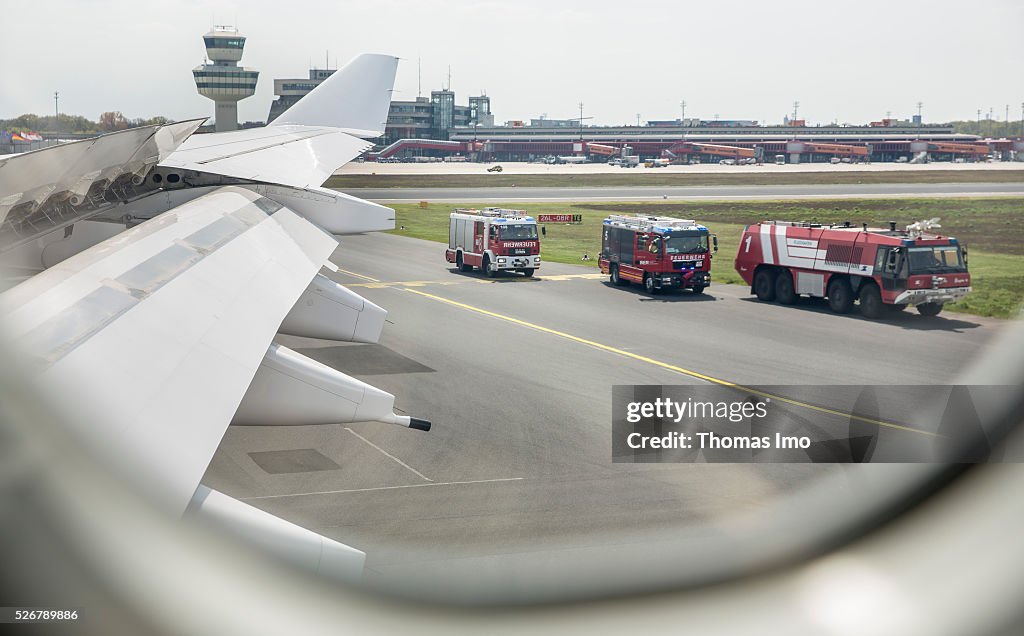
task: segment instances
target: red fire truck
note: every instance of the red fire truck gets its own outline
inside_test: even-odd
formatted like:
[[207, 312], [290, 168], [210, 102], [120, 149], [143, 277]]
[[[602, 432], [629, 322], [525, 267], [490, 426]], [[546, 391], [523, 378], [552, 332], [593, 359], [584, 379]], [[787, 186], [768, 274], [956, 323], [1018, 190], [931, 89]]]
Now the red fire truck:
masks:
[[487, 208], [483, 210], [467, 209], [458, 209], [450, 215], [449, 246], [446, 252], [446, 260], [457, 265], [461, 271], [467, 272], [478, 266], [488, 277], [493, 277], [500, 271], [517, 271], [530, 278], [541, 264], [540, 247], [536, 221], [523, 211], [497, 208]]
[[612, 284], [620, 285], [630, 282], [642, 283], [647, 292], [656, 293], [664, 289], [688, 287], [700, 295], [709, 284], [712, 254], [709, 242], [713, 244], [714, 251], [718, 250], [717, 239], [706, 227], [693, 221], [670, 217], [637, 215], [611, 215], [603, 221], [602, 249], [599, 258], [600, 272], [609, 274]]
[[912, 304], [924, 316], [937, 316], [945, 303], [958, 300], [971, 291], [966, 249], [955, 238], [932, 233], [939, 226], [937, 218], [908, 225], [905, 230], [897, 230], [894, 221], [885, 229], [852, 226], [773, 221], [753, 224], [745, 228], [735, 262], [736, 269], [759, 300], [793, 304], [799, 295], [826, 297], [832, 310], [838, 313], [849, 313], [858, 299], [862, 315], [871, 318], [880, 317], [886, 309], [901, 310]]

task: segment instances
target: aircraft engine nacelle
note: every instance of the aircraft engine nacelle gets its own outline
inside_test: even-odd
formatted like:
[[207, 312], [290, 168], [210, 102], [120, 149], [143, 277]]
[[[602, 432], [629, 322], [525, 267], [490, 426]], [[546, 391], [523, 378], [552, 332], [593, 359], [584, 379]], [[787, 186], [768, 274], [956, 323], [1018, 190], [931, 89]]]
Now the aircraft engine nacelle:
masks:
[[341, 423], [378, 421], [428, 431], [431, 425], [429, 421], [394, 414], [394, 396], [276, 343], [270, 346], [237, 410], [231, 423], [235, 425], [317, 425]]
[[347, 582], [357, 582], [361, 579], [366, 557], [364, 552], [325, 537], [265, 512], [200, 484], [188, 506], [185, 515], [205, 520], [249, 542], [255, 547], [297, 566], [320, 575], [328, 576]]
[[278, 333], [303, 337], [370, 343], [378, 343], [387, 315], [387, 311], [325, 276], [318, 274], [283, 321]]

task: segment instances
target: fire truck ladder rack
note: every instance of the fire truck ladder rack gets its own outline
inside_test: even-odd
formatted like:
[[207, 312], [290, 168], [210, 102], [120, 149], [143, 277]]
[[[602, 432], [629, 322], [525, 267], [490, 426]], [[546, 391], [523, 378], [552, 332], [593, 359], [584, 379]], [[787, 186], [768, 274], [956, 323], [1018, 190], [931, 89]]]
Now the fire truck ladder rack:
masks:
[[484, 217], [513, 219], [522, 220], [527, 220], [531, 218], [524, 210], [497, 208], [493, 206], [482, 210], [474, 209], [470, 209], [456, 208], [455, 213], [470, 214]]
[[638, 215], [633, 216], [621, 215], [610, 215], [606, 220], [607, 224], [617, 227], [621, 227], [637, 231], [651, 232], [657, 229], [692, 229], [698, 224], [693, 220], [687, 220], [670, 217]]
[[773, 220], [771, 221], [766, 221], [763, 223], [770, 225], [806, 228], [812, 228], [839, 229], [852, 228], [853, 226], [848, 220], [841, 223], [824, 224], [815, 222], [801, 222], [779, 221]]
[[809, 228], [831, 228], [836, 226], [833, 224], [823, 224], [814, 222], [792, 221], [782, 221], [773, 220], [769, 221], [766, 221], [765, 224], [779, 226]]

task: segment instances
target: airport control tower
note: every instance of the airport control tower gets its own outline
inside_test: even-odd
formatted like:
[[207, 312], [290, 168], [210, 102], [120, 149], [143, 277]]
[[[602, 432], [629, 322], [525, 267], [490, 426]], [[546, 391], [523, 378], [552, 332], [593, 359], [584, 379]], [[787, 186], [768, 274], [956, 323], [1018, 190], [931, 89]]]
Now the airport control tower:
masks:
[[238, 129], [237, 102], [254, 94], [259, 73], [255, 70], [238, 66], [243, 52], [245, 37], [232, 27], [216, 26], [203, 36], [209, 62], [193, 68], [193, 73], [199, 94], [215, 101], [215, 128], [218, 132]]

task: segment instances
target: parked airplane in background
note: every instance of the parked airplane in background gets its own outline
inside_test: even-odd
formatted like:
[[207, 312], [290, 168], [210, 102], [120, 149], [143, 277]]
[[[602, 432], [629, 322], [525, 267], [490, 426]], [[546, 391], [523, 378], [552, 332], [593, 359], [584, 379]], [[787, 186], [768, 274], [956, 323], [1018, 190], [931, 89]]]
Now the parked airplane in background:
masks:
[[387, 312], [320, 273], [339, 242], [331, 236], [394, 228], [394, 210], [320, 187], [329, 175], [372, 145], [363, 139], [383, 135], [398, 59], [383, 55], [360, 55], [265, 128], [192, 136], [203, 119], [135, 129], [0, 159], [0, 261], [8, 290], [0, 296], [0, 323], [11, 348], [22, 350], [33, 383], [55, 399], [55, 407], [82, 445], [141, 486], [166, 509], [178, 515], [187, 510], [211, 518], [316, 571], [350, 579], [360, 575], [366, 555], [204, 487], [199, 483], [229, 423], [256, 425], [303, 425], [374, 420], [429, 431], [429, 421], [394, 414], [394, 396], [272, 342], [276, 334], [372, 343], [379, 339]]

